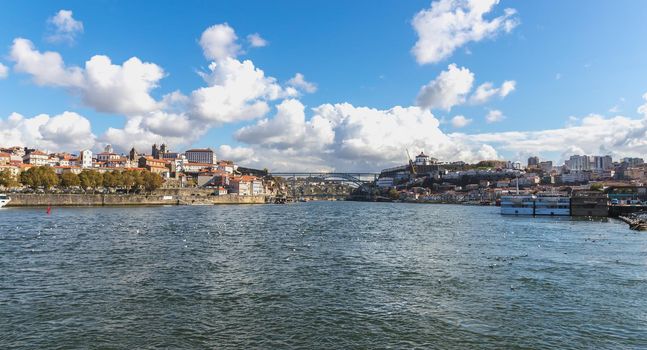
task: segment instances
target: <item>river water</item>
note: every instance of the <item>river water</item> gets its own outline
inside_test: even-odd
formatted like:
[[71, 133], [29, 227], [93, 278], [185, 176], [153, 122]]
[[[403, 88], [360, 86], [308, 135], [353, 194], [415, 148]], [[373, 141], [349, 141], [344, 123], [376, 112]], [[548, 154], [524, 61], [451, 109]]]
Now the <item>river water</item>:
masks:
[[307, 349], [378, 348], [634, 349], [647, 347], [647, 234], [631, 231], [620, 221], [586, 221], [563, 218], [501, 217], [495, 207], [377, 203], [324, 202], [286, 205], [108, 208], [54, 208], [49, 216], [44, 209], [5, 208], [0, 211], [0, 343], [2, 348], [241, 348], [303, 348]]

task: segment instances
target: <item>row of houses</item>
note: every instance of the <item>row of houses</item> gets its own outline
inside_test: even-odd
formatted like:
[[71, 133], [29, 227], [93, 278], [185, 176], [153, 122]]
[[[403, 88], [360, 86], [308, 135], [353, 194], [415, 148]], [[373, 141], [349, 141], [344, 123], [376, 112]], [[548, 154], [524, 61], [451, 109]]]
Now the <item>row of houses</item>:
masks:
[[134, 148], [127, 154], [119, 154], [114, 151], [111, 145], [107, 145], [102, 152], [95, 154], [90, 150], [82, 150], [77, 154], [65, 153], [48, 153], [40, 150], [18, 147], [0, 148], [0, 171], [7, 170], [17, 176], [23, 171], [35, 166], [50, 166], [59, 174], [69, 173], [79, 174], [84, 170], [93, 170], [103, 173], [112, 171], [135, 170], [147, 170], [160, 175], [169, 182], [174, 181], [180, 187], [191, 185], [208, 188], [213, 188], [215, 193], [219, 194], [260, 195], [265, 193], [265, 187], [262, 178], [239, 172], [237, 165], [231, 161], [217, 159], [214, 151], [208, 148], [187, 150], [183, 153], [172, 152], [164, 145], [152, 145], [151, 154], [138, 153]]

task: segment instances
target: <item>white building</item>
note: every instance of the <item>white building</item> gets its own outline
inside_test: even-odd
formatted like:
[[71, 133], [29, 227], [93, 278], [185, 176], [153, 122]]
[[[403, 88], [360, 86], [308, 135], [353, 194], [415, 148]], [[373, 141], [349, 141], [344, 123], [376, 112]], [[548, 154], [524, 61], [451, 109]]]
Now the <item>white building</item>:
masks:
[[392, 177], [382, 177], [377, 180], [376, 185], [381, 188], [386, 188], [393, 187], [394, 182], [394, 178]]
[[186, 159], [190, 162], [201, 163], [216, 164], [217, 159], [214, 151], [209, 148], [204, 149], [191, 149], [186, 151], [185, 154]]
[[92, 159], [92, 151], [85, 149], [87, 150], [84, 150], [80, 151], [79, 158], [79, 165], [83, 168], [92, 168], [93, 164]]
[[49, 165], [49, 156], [46, 154], [40, 151], [33, 151], [23, 157], [23, 161], [24, 163], [33, 165], [38, 166], [42, 166]]

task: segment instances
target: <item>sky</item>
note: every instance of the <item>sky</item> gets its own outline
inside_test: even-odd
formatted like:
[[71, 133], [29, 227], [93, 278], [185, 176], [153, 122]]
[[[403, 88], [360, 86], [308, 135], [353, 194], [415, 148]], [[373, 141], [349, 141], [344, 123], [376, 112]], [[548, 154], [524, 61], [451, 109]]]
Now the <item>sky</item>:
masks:
[[107, 144], [124, 153], [132, 147], [147, 153], [153, 143], [165, 143], [178, 152], [191, 147], [213, 147], [219, 158], [273, 170], [311, 170], [372, 171], [406, 162], [406, 153], [424, 152], [443, 161], [497, 159], [525, 161], [530, 154], [560, 163], [572, 154], [611, 155], [615, 158], [646, 155], [647, 147], [647, 24], [647, 1], [550, 1], [466, 0], [410, 1], [165, 1], [155, 2], [99, 0], [95, 1], [0, 1], [0, 146], [33, 146], [50, 151], [100, 150]]

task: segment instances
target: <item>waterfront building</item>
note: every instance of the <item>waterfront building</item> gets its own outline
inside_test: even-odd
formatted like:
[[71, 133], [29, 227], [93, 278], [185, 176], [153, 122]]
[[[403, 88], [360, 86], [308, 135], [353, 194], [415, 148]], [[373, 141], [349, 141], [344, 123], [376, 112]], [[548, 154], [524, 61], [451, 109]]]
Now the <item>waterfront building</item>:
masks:
[[93, 164], [93, 155], [91, 150], [84, 150], [80, 151], [79, 157], [80, 165], [83, 168], [92, 168]]
[[185, 152], [185, 156], [189, 162], [196, 163], [201, 163], [216, 164], [216, 156], [214, 151], [209, 148], [204, 149], [190, 149]]
[[[265, 193], [263, 183], [261, 179], [254, 177], [249, 177], [250, 185], [251, 195], [261, 195]], [[245, 177], [244, 175], [243, 178]]]
[[42, 166], [49, 165], [49, 157], [46, 153], [36, 150], [31, 152], [30, 152], [23, 157], [23, 163], [32, 165], [37, 166]]
[[167, 178], [169, 177], [169, 169], [166, 165], [166, 161], [149, 157], [141, 156], [138, 162], [138, 166], [154, 173], [157, 173]]
[[250, 190], [251, 185], [249, 181], [247, 181], [241, 177], [233, 177], [230, 181], [230, 192], [235, 194], [242, 195], [248, 195], [251, 193]]
[[10, 164], [11, 160], [11, 155], [8, 153], [0, 153], [0, 165], [3, 165]]
[[609, 208], [609, 198], [607, 194], [599, 191], [583, 191], [579, 190], [577, 191], [573, 191], [571, 199], [571, 216], [595, 216], [604, 217], [608, 216]]

